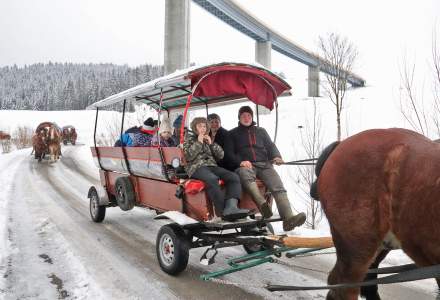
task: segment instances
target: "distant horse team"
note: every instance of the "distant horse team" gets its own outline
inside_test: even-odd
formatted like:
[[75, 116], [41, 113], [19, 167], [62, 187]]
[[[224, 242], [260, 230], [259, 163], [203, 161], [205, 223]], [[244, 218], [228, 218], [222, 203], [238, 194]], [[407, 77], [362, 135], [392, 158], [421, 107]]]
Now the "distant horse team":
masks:
[[[39, 124], [32, 137], [32, 143], [34, 156], [40, 163], [46, 154], [50, 155], [50, 162], [56, 162], [60, 158], [61, 154], [61, 143], [65, 137], [64, 136], [62, 131], [55, 123], [49, 122], [44, 122]], [[77, 137], [76, 132], [73, 126], [69, 126], [69, 141], [74, 145]]]
[[0, 145], [1, 143], [3, 153], [6, 153], [10, 151], [11, 137], [8, 133], [1, 131], [0, 132]]
[[69, 143], [70, 143], [73, 145], [77, 144], [76, 143], [77, 135], [75, 127], [74, 127], [70, 125], [68, 126], [64, 126], [62, 129], [62, 136], [63, 144], [66, 145]]
[[[437, 231], [440, 226], [440, 145], [415, 132], [403, 129], [394, 128], [370, 130], [354, 135], [339, 143], [333, 143], [325, 149], [319, 158], [316, 166], [317, 184], [312, 185], [311, 196], [320, 200], [330, 225], [331, 233], [336, 249], [337, 261], [328, 278], [328, 284], [360, 282], [364, 279], [370, 266], [376, 267], [391, 249], [401, 248], [419, 267], [440, 264], [440, 236]], [[359, 288], [332, 289], [326, 299], [358, 299]], [[369, 299], [380, 299], [376, 286], [361, 289], [362, 295]], [[436, 282], [440, 287], [440, 277]], [[370, 274], [366, 279], [372, 279]]]
[[1, 131], [0, 132], [0, 141], [10, 140], [11, 138], [11, 137], [8, 133]]

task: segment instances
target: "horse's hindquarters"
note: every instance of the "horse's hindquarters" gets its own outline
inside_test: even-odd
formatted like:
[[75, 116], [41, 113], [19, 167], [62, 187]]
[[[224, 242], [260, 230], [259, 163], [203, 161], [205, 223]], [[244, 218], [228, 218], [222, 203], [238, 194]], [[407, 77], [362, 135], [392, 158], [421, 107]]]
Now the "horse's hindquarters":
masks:
[[[318, 183], [318, 193], [330, 226], [337, 253], [337, 263], [329, 278], [329, 283], [351, 282], [363, 280], [366, 271], [373, 260], [385, 237], [391, 233], [402, 246], [403, 250], [418, 264], [429, 264], [440, 263], [440, 236], [433, 234], [440, 225], [438, 214], [440, 210], [440, 202], [436, 200], [440, 190], [439, 172], [440, 168], [440, 145], [434, 143], [419, 134], [404, 129], [389, 129], [385, 130], [371, 130], [355, 135], [340, 143], [326, 161], [319, 176]], [[334, 291], [334, 294], [344, 298], [349, 296], [343, 291]]]

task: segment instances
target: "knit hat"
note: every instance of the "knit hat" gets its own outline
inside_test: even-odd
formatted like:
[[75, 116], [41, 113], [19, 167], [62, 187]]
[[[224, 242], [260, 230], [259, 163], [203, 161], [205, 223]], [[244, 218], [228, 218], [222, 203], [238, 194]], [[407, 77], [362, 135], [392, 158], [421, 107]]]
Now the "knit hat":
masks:
[[221, 119], [219, 115], [215, 113], [212, 113], [207, 116], [207, 120], [210, 121], [216, 119], [220, 121], [221, 121]]
[[210, 129], [209, 126], [209, 124], [206, 118], [202, 117], [195, 117], [191, 123], [190, 127], [192, 131], [196, 134], [197, 134], [197, 127], [196, 129], [197, 124], [201, 123], [205, 123], [206, 125], [207, 130], [205, 131], [208, 133]]
[[239, 110], [238, 114], [238, 118], [240, 118], [241, 114], [246, 112], [250, 114], [251, 114], [251, 115], [253, 119], [253, 111], [251, 107], [249, 106], [242, 106]]
[[169, 118], [165, 117], [160, 124], [159, 133], [160, 134], [164, 133], [162, 132], [167, 132], [172, 133], [172, 130]]
[[179, 115], [174, 121], [173, 123], [173, 127], [176, 128], [180, 128], [182, 123], [183, 115]]
[[145, 130], [154, 130], [155, 128], [154, 122], [153, 118], [149, 117], [148, 119], [144, 121], [142, 128]]

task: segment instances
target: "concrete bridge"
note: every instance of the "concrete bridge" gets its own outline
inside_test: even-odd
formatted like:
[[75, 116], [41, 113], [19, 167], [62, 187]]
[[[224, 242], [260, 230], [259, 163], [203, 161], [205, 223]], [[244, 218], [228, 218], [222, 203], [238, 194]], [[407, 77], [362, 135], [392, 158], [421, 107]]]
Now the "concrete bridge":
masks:
[[[319, 96], [319, 72], [327, 73], [331, 75], [331, 68], [321, 63], [318, 56], [296, 44], [281, 35], [262, 22], [231, 0], [192, 0], [197, 4], [218, 18], [244, 34], [255, 40], [255, 60], [267, 68], [271, 69], [271, 49], [277, 51], [295, 60], [308, 66], [308, 96], [315, 97]], [[181, 69], [189, 66], [189, 58], [190, 46], [189, 44], [190, 0], [166, 0], [165, 5], [165, 73], [171, 73], [177, 69]], [[348, 82], [355, 87], [360, 87], [365, 85], [365, 80], [351, 72], [348, 77]]]

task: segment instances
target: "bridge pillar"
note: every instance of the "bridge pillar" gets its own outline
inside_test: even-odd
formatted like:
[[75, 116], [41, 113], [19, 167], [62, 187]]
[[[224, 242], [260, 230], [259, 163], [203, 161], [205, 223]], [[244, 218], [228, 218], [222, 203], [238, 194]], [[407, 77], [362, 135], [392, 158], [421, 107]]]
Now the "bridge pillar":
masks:
[[190, 44], [190, 0], [165, 0], [165, 31], [164, 54], [164, 62], [165, 74], [171, 73], [178, 69], [186, 68], [189, 66]]
[[320, 85], [319, 78], [319, 67], [309, 66], [308, 69], [308, 96], [311, 97], [319, 97], [319, 83]]
[[[255, 46], [255, 61], [259, 63], [265, 67], [270, 70], [271, 68], [271, 56], [272, 44], [270, 41], [266, 41], [260, 42], [261, 41], [256, 41]], [[260, 114], [270, 114], [270, 110], [269, 110], [263, 106], [258, 106], [259, 115]]]
[[255, 60], [266, 68], [271, 69], [271, 54], [272, 44], [270, 41], [266, 41], [262, 42], [256, 41], [255, 46]]

